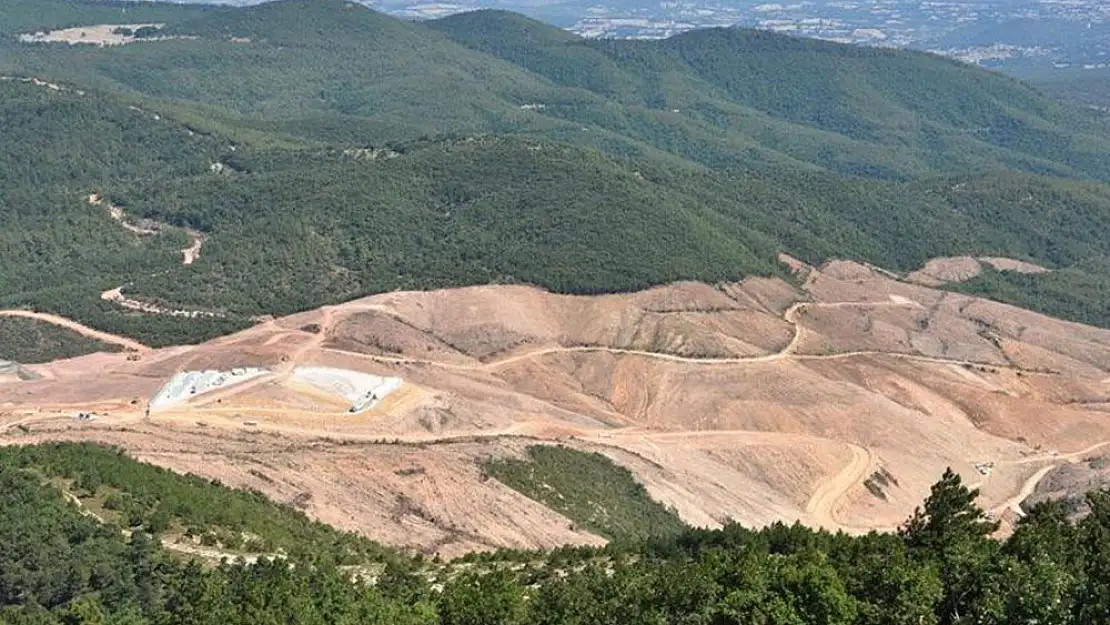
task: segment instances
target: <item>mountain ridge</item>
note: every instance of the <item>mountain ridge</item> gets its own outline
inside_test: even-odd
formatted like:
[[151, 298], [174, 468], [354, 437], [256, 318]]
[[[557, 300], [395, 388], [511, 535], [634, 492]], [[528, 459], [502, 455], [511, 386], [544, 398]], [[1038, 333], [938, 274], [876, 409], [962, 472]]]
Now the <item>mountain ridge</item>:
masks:
[[[54, 107], [72, 118], [72, 128], [48, 121], [8, 143], [6, 205], [25, 207], [7, 216], [11, 265], [3, 277], [4, 304], [59, 312], [157, 346], [216, 336], [268, 314], [286, 314], [379, 291], [521, 281], [575, 294], [633, 290], [680, 279], [725, 280], [779, 272], [774, 255], [784, 251], [812, 263], [845, 256], [906, 272], [939, 255], [1000, 255], [1076, 270], [1021, 278], [1041, 284], [1083, 284], [1083, 303], [1052, 304], [1061, 286], [1036, 287], [1022, 303], [1093, 321], [1103, 277], [1091, 270], [1095, 258], [1110, 253], [1094, 234], [1110, 214], [1110, 195], [1097, 179], [1110, 165], [1098, 156], [1110, 137], [1090, 120], [1068, 127], [1070, 109], [1013, 80], [923, 54], [865, 49], [740, 30], [697, 31], [659, 42], [586, 41], [511, 13], [478, 12], [412, 25], [349, 3], [290, 0], [255, 7], [206, 11], [171, 21], [167, 32], [202, 37], [133, 43], [111, 48], [4, 43], [0, 63], [22, 66], [21, 75], [68, 76], [69, 91], [7, 83], [7, 124]], [[123, 233], [106, 212], [79, 203], [94, 193], [131, 217], [168, 225], [156, 236]], [[179, 263], [185, 228], [204, 238], [201, 256], [187, 267]], [[985, 277], [969, 287], [1017, 302], [1013, 287]], [[108, 259], [120, 249], [152, 270], [136, 272]], [[106, 158], [98, 154], [115, 127], [130, 133]], [[72, 168], [69, 180], [44, 182], [52, 163]], [[78, 234], [75, 221], [50, 221], [59, 208], [93, 226]], [[81, 267], [73, 265], [71, 241], [80, 241]], [[358, 51], [348, 62], [335, 63], [339, 50]], [[135, 314], [141, 308], [194, 315]], [[39, 141], [41, 158], [20, 147]], [[170, 159], [189, 167], [146, 166]], [[26, 246], [24, 231], [42, 243]]]

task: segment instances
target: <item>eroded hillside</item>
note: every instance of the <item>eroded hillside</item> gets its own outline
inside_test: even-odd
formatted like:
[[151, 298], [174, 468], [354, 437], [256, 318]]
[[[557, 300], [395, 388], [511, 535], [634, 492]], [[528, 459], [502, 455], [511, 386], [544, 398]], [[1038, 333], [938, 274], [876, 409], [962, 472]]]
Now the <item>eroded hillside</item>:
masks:
[[[1082, 460], [1110, 440], [1105, 419], [1110, 333], [983, 300], [922, 286], [856, 263], [834, 262], [817, 269], [795, 263], [799, 287], [774, 278], [715, 285], [680, 283], [628, 295], [564, 296], [528, 287], [495, 286], [385, 294], [278, 319], [199, 346], [90, 356], [26, 368], [42, 378], [0, 385], [5, 441], [94, 440], [119, 444], [143, 460], [256, 489], [299, 506], [317, 518], [383, 541], [451, 555], [500, 546], [541, 547], [601, 540], [545, 506], [484, 475], [489, 458], [524, 457], [528, 445], [558, 443], [603, 454], [632, 472], [655, 500], [674, 508], [688, 524], [714, 527], [730, 518], [752, 526], [783, 520], [854, 531], [894, 527], [906, 517], [948, 465], [982, 488], [982, 503], [996, 515], [1010, 520], [1050, 468]], [[148, 409], [151, 398], [179, 372], [259, 368], [267, 371], [174, 393]], [[360, 379], [382, 388], [369, 404], [357, 404]], [[76, 411], [93, 411], [91, 421], [75, 421]]]

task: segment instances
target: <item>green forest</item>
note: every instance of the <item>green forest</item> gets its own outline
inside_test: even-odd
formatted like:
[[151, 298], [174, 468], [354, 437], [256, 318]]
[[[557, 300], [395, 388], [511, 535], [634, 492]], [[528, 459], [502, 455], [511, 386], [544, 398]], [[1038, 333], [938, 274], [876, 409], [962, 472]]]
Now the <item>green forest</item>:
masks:
[[[1069, 521], [1063, 502], [1042, 503], [1027, 512], [1007, 540], [990, 538], [997, 525], [973, 504], [977, 493], [948, 471], [898, 533], [852, 536], [778, 524], [756, 531], [731, 523], [718, 530], [684, 528], [599, 547], [567, 547], [547, 552], [506, 551], [477, 554], [452, 562], [430, 561], [381, 548], [312, 523], [294, 509], [269, 503], [264, 497], [138, 463], [113, 450], [89, 445], [60, 444], [0, 450], [0, 624], [235, 624], [610, 625], [818, 625], [1101, 624], [1109, 619], [1110, 494], [1089, 494], [1091, 513], [1078, 522]], [[198, 531], [245, 528], [286, 546], [283, 537], [313, 546], [250, 564], [232, 557], [211, 564], [164, 547], [165, 528], [177, 522], [195, 523]], [[125, 523], [99, 519], [69, 498], [106, 490], [133, 495], [144, 510], [162, 509], [174, 520], [160, 527], [143, 513]]]
[[586, 530], [612, 540], [631, 541], [680, 533], [684, 526], [676, 512], [651, 499], [643, 485], [636, 481], [631, 472], [598, 453], [587, 453], [560, 446], [536, 445], [527, 448], [527, 459], [504, 458], [490, 461], [484, 465], [485, 474], [562, 514]]
[[28, 364], [42, 363], [64, 358], [69, 358], [99, 352], [111, 352], [120, 350], [119, 346], [107, 344], [81, 335], [74, 331], [31, 319], [0, 317], [0, 360], [5, 360]]
[[[1110, 124], [1016, 80], [925, 54], [845, 46], [739, 29], [702, 30], [661, 41], [591, 41], [515, 14], [485, 10], [417, 24], [398, 20], [342, 0], [285, 0], [244, 8], [19, 0], [0, 7], [0, 237], [0, 307], [34, 308], [59, 314], [157, 346], [196, 342], [244, 328], [258, 315], [285, 314], [378, 292], [491, 283], [527, 283], [570, 294], [628, 291], [686, 278], [711, 282], [782, 273], [774, 258], [781, 250], [814, 263], [833, 258], [859, 259], [902, 273], [944, 254], [999, 255], [1034, 261], [1058, 271], [1035, 278], [987, 275], [966, 289], [1077, 321], [1105, 325], [1106, 294], [1098, 268], [1110, 245], [1102, 234], [1110, 217]], [[128, 20], [164, 23], [159, 40], [108, 47], [23, 43], [18, 33], [118, 19], [125, 8]], [[128, 311], [99, 297], [120, 286], [126, 296], [163, 308], [205, 311], [198, 319]], [[132, 218], [166, 224], [157, 234], [136, 234], [86, 200], [94, 192]], [[183, 266], [181, 252], [189, 243], [185, 227], [204, 233], [205, 244], [198, 262]]]

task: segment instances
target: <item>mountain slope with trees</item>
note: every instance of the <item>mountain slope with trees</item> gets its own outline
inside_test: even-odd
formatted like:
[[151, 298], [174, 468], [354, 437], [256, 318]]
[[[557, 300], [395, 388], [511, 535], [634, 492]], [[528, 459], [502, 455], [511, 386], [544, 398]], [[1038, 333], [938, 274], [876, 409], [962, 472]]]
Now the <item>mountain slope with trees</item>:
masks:
[[41, 363], [93, 353], [119, 351], [120, 347], [85, 337], [74, 331], [29, 319], [0, 317], [0, 360], [19, 362], [25, 364]]
[[215, 9], [209, 5], [199, 4], [177, 4], [141, 1], [89, 0], [78, 2], [63, 0], [6, 0], [2, 10], [4, 18], [0, 23], [0, 35], [15, 35], [23, 33], [98, 24], [129, 23], [168, 23], [191, 20]]
[[[197, 341], [244, 327], [256, 315], [288, 313], [375, 292], [521, 281], [572, 294], [626, 291], [681, 279], [716, 281], [780, 272], [775, 255], [783, 251], [815, 263], [832, 258], [859, 258], [896, 271], [910, 271], [932, 257], [965, 254], [1017, 257], [1063, 270], [1036, 277], [1038, 296], [1020, 299], [1010, 284], [984, 279], [967, 288], [1079, 320], [1098, 320], [1104, 290], [1070, 285], [1093, 284], [1098, 260], [1110, 253], [1101, 233], [1110, 218], [1110, 130], [1015, 80], [919, 53], [864, 49], [740, 30], [710, 30], [654, 42], [589, 41], [513, 14], [483, 11], [420, 24], [403, 22], [340, 0], [285, 0], [255, 7], [204, 9], [138, 5], [134, 11], [166, 11], [164, 35], [196, 37], [105, 48], [22, 43], [0, 34], [0, 68], [9, 73], [58, 81], [59, 89], [20, 80], [1, 81], [0, 203], [0, 306], [41, 308], [156, 345]], [[158, 235], [136, 235], [86, 200], [94, 192], [135, 218], [168, 224]], [[169, 310], [201, 311], [193, 318], [133, 313], [99, 297], [117, 286], [129, 297]], [[200, 260], [185, 267], [180, 250], [190, 244], [185, 227], [204, 234]], [[0, 7], [0, 17], [19, 16], [28, 29], [36, 14], [19, 3]], [[106, 5], [77, 3], [70, 19], [99, 16]]]

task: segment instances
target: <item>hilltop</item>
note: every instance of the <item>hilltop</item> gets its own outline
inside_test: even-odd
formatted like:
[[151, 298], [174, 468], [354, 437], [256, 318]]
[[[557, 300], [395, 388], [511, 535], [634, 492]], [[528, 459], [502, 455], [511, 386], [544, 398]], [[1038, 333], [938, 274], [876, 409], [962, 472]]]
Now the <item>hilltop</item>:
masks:
[[1078, 119], [1070, 110], [1012, 79], [921, 53], [853, 47], [738, 29], [701, 30], [658, 42], [588, 41], [520, 16], [485, 10], [421, 24], [403, 22], [350, 2], [283, 0], [256, 6], [210, 12], [198, 18], [173, 20], [165, 35], [200, 37], [106, 50], [27, 47], [6, 50], [9, 61], [63, 80], [76, 79], [157, 98], [202, 103], [253, 121], [254, 126], [301, 137], [349, 143], [381, 143], [439, 133], [511, 133], [546, 137], [624, 154], [659, 156], [661, 151], [713, 167], [815, 166], [843, 173], [894, 178], [1006, 168], [1071, 176], [1110, 176], [1098, 154], [1107, 147], [1105, 128]]
[[9, 36], [38, 31], [108, 23], [122, 24], [144, 22], [167, 23], [194, 19], [217, 9], [203, 4], [175, 4], [160, 2], [100, 0], [85, 0], [78, 2], [63, 0], [6, 0], [3, 10], [4, 19], [0, 24], [0, 36]]
[[[707, 154], [708, 145], [664, 148], [710, 165], [759, 165], [727, 153], [756, 149], [756, 160], [774, 163], [783, 156], [847, 173], [896, 178], [932, 173], [979, 171], [1001, 166], [1037, 171], [1106, 177], [1105, 164], [1090, 147], [1079, 130], [1095, 130], [1105, 138], [1105, 129], [1077, 123], [1075, 113], [1015, 80], [923, 53], [851, 46], [744, 29], [713, 29], [690, 32], [657, 42], [568, 38], [562, 31], [522, 17], [495, 11], [480, 11], [431, 21], [430, 26], [471, 48], [490, 53], [565, 86], [583, 89], [624, 105], [624, 117], [654, 115], [651, 126], [680, 128], [681, 134], [722, 149]], [[574, 119], [639, 134], [639, 138], [662, 148], [658, 139], [629, 123], [614, 126], [616, 111], [604, 117], [576, 110]], [[544, 111], [552, 115], [570, 114], [557, 104]]]
[[[13, 131], [3, 153], [8, 204], [23, 209], [5, 214], [4, 305], [57, 312], [158, 346], [198, 340], [242, 327], [260, 315], [289, 313], [374, 292], [519, 281], [571, 293], [627, 291], [682, 279], [714, 281], [780, 273], [774, 254], [785, 249], [813, 263], [845, 254], [905, 272], [935, 257], [969, 252], [1031, 259], [1055, 267], [1094, 267], [1090, 260], [1110, 252], [1098, 231], [1110, 213], [1110, 193], [1099, 183], [1017, 173], [948, 177], [901, 183], [810, 171], [714, 171], [685, 161], [619, 158], [595, 149], [526, 136], [444, 138], [359, 148], [313, 146], [257, 147], [234, 136], [204, 130], [199, 120], [177, 121], [164, 108], [142, 109], [109, 95], [14, 81], [0, 83]], [[1035, 285], [1067, 275], [1069, 282], [1098, 274], [1090, 269], [1023, 277], [1034, 284], [1017, 292], [988, 275], [966, 286], [1035, 305], [1056, 306], [1051, 284], [1039, 304]], [[1103, 320], [1080, 309], [1098, 310], [1097, 281], [1078, 297], [1081, 305], [1051, 310], [1092, 323]], [[195, 262], [183, 264], [181, 251], [200, 244]]]

